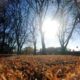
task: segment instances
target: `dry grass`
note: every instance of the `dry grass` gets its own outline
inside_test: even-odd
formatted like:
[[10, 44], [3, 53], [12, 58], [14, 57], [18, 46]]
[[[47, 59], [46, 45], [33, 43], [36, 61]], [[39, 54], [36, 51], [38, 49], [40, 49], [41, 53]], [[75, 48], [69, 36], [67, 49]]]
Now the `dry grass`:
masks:
[[67, 56], [57, 55], [39, 55], [35, 56], [31, 55], [27, 56], [29, 55], [20, 55], [22, 56], [18, 55], [20, 56], [4, 57], [0, 58], [0, 80], [80, 80], [80, 57], [76, 56], [69, 56], [65, 55]]

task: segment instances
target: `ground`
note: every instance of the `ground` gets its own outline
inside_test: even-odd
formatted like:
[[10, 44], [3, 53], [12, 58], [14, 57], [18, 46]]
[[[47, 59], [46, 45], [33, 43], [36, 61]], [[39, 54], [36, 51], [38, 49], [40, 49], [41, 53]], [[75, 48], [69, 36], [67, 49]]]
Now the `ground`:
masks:
[[80, 80], [80, 57], [78, 56], [74, 56], [66, 55], [68, 56], [62, 55], [35, 55], [37, 56], [29, 55], [30, 56], [26, 55], [19, 55], [19, 56], [3, 57], [0, 58], [0, 80]]

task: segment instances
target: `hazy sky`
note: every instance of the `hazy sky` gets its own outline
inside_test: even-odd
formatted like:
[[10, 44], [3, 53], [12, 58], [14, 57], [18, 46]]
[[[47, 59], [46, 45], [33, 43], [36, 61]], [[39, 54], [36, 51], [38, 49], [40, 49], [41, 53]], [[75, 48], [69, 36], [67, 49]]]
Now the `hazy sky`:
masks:
[[[50, 18], [53, 18], [49, 15], [45, 18], [44, 23], [46, 24], [46, 28], [43, 30], [45, 30], [44, 33], [45, 37], [45, 41], [46, 47], [60, 47], [60, 46], [57, 34], [58, 33], [58, 29], [57, 25], [58, 23], [51, 22], [54, 24], [51, 25], [50, 21], [49, 23], [49, 19], [50, 19], [57, 22], [58, 18], [57, 20], [53, 19]], [[75, 33], [73, 34], [67, 47], [71, 49], [72, 50], [80, 50], [80, 36], [77, 32], [73, 32]], [[41, 41], [40, 37], [38, 37], [37, 46], [38, 49], [42, 48], [41, 47]], [[77, 47], [78, 45], [78, 49]], [[47, 20], [48, 20], [48, 21], [47, 22]], [[49, 24], [49, 25], [48, 26], [48, 24]], [[78, 26], [79, 26], [79, 25], [78, 24]], [[44, 26], [43, 25], [43, 27], [44, 27]]]
[[[54, 13], [53, 12], [55, 12], [56, 9], [54, 8], [54, 9], [52, 9], [52, 6], [49, 6], [49, 10], [44, 21], [44, 23], [46, 23], [44, 24], [46, 26], [44, 30], [44, 34], [45, 34], [45, 45], [46, 45], [46, 47], [60, 47], [59, 40], [58, 40], [57, 34], [58, 32], [57, 29], [58, 29], [57, 24], [58, 24], [58, 17], [56, 21], [53, 16]], [[80, 50], [80, 38], [79, 38], [80, 36], [76, 33], [76, 34], [73, 34], [74, 37], [71, 38], [70, 42], [69, 41], [68, 48], [71, 48], [72, 49]], [[38, 37], [38, 41], [37, 41], [37, 47], [39, 49], [41, 48], [41, 40], [40, 37]], [[7, 0], [0, 0], [0, 5], [6, 4], [5, 3]], [[78, 49], [76, 48], [78, 46]], [[80, 1], [80, 0], [77, 0]], [[49, 12], [51, 12], [49, 13]], [[52, 23], [52, 22], [54, 22]], [[53, 6], [54, 7], [54, 6]], [[52, 21], [53, 20], [53, 21]], [[56, 22], [56, 23], [55, 22]], [[46, 24], [46, 25], [45, 24]], [[39, 35], [40, 36], [40, 35]]]
[[[60, 23], [58, 22], [58, 16], [57, 19], [54, 19], [53, 15], [55, 14], [55, 11], [56, 11], [56, 5], [54, 5], [52, 4], [52, 6], [50, 5], [47, 12], [47, 15], [46, 16], [43, 24], [45, 25], [43, 27], [45, 27], [45, 29], [44, 29], [44, 35], [45, 35], [45, 45], [46, 45], [46, 47], [60, 47], [59, 41], [57, 35], [58, 32], [57, 29], [58, 29], [57, 24]], [[76, 33], [76, 34], [73, 34], [73, 37], [70, 39], [70, 41], [67, 47], [73, 50], [74, 49], [74, 50], [80, 50], [80, 38], [79, 38], [80, 36]], [[37, 48], [40, 49], [42, 46], [41, 46], [41, 39], [40, 39], [40, 34], [38, 35], [38, 38], [37, 38]], [[78, 48], [76, 48], [78, 46]], [[72, 16], [70, 15], [70, 16]], [[78, 0], [79, 1], [79, 0]], [[72, 18], [71, 18], [72, 19]], [[53, 22], [53, 23], [52, 23]], [[56, 22], [56, 23], [55, 22]], [[45, 23], [45, 24], [44, 23]]]
[[[53, 35], [52, 37], [48, 36], [47, 37], [46, 39], [45, 37], [45, 41], [46, 47], [60, 47], [60, 46], [57, 36]], [[80, 36], [78, 35], [76, 35], [73, 39], [72, 37], [67, 47], [73, 50], [80, 50], [80, 37], [79, 39]], [[39, 37], [37, 43], [37, 48], [40, 49], [41, 47], [41, 41]], [[77, 47], [78, 45], [78, 49]]]
[[[50, 25], [48, 25], [49, 21], [47, 21], [46, 24], [47, 24], [45, 30], [46, 28], [44, 35], [45, 33], [45, 43], [46, 47], [60, 47], [59, 41], [57, 35], [58, 31], [57, 28], [58, 30], [57, 24], [59, 23], [54, 24], [56, 23], [53, 22], [52, 26], [50, 22]], [[72, 50], [80, 50], [80, 35], [76, 32], [74, 30], [74, 33], [71, 38], [67, 47], [68, 48]], [[45, 16], [47, 16], [44, 21], [45, 24], [45, 21], [50, 19], [55, 21], [58, 22], [58, 16], [56, 20], [54, 18], [52, 14], [56, 11], [56, 8], [55, 8], [51, 11], [52, 8], [50, 6], [49, 12], [51, 13], [47, 13], [47, 15]], [[38, 39], [38, 43], [37, 41], [38, 44], [37, 45], [38, 49], [41, 48], [41, 41], [39, 40], [41, 40], [39, 36]], [[69, 20], [72, 21], [72, 18]], [[80, 25], [80, 24], [78, 25], [79, 27]], [[72, 16], [71, 14], [70, 17]], [[80, 0], [77, 0], [79, 1], [80, 1]], [[71, 22], [71, 24], [72, 24], [72, 23]], [[43, 27], [44, 27], [44, 26], [43, 25]], [[51, 27], [50, 28], [50, 26], [51, 26]], [[46, 29], [47, 28], [49, 29]], [[46, 31], [47, 31], [47, 32], [46, 33]], [[52, 33], [52, 34], [51, 35], [51, 33]]]

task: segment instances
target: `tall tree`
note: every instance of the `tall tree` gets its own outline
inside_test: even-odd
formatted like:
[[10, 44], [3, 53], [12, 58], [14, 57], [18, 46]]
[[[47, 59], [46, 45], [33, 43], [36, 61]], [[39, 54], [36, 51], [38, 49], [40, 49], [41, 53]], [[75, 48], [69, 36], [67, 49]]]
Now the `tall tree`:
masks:
[[[13, 1], [9, 0], [10, 6], [10, 7], [12, 10], [12, 16], [11, 14], [12, 18], [12, 24], [11, 24], [13, 27], [14, 34], [16, 43], [15, 43], [18, 55], [20, 53], [21, 53], [22, 48], [25, 42], [27, 42], [28, 34], [29, 34], [28, 29], [28, 24], [27, 26], [28, 22], [29, 10], [29, 9], [28, 5], [26, 8], [25, 3], [26, 2], [24, 2], [21, 0], [11, 0]], [[25, 18], [26, 18], [26, 19], [25, 20]]]
[[[77, 20], [77, 14], [73, 12], [77, 10], [75, 8], [76, 6], [75, 6], [75, 3], [72, 1], [67, 2], [67, 1], [61, 0], [62, 2], [59, 5], [60, 8], [59, 8], [59, 11], [60, 11], [59, 13], [61, 14], [59, 16], [60, 16], [60, 23], [61, 23], [60, 28], [59, 28], [59, 34], [58, 34], [59, 41], [61, 46], [61, 49], [62, 49], [63, 53], [65, 51], [75, 29], [76, 26], [76, 24], [78, 20]], [[71, 2], [72, 2], [72, 3]], [[72, 6], [73, 6], [73, 7]], [[74, 15], [75, 15], [75, 16]], [[74, 17], [73, 17], [74, 16]]]
[[44, 34], [42, 30], [43, 22], [46, 15], [47, 10], [48, 8], [49, 0], [33, 0], [35, 1], [31, 0], [32, 1], [26, 0], [27, 2], [30, 6], [35, 12], [37, 14], [38, 20], [39, 32], [40, 30], [41, 37], [42, 51], [43, 54], [46, 53], [45, 44], [44, 38]]
[[3, 7], [1, 7], [0, 18], [0, 49], [2, 52], [6, 52], [4, 51], [9, 52], [12, 50], [13, 50], [14, 45], [15, 41], [16, 40], [12, 39], [13, 38], [13, 34], [12, 27], [10, 23], [11, 23], [11, 18], [10, 14], [11, 16], [10, 11], [11, 13], [10, 9], [8, 12], [8, 3]]
[[34, 54], [36, 54], [37, 48], [36, 46], [37, 42], [38, 29], [37, 25], [38, 27], [37, 21], [34, 15], [31, 20], [29, 25], [30, 27], [31, 40], [32, 43], [34, 48]]

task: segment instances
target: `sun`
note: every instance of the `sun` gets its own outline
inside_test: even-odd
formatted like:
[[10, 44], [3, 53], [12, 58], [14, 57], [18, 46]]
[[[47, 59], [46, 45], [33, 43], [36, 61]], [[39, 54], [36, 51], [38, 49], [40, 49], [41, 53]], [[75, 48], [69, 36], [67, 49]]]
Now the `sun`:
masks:
[[42, 29], [44, 33], [45, 37], [49, 38], [54, 37], [57, 35], [58, 29], [60, 25], [60, 24], [58, 20], [54, 20], [47, 18], [44, 22], [42, 28]]

